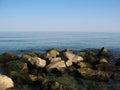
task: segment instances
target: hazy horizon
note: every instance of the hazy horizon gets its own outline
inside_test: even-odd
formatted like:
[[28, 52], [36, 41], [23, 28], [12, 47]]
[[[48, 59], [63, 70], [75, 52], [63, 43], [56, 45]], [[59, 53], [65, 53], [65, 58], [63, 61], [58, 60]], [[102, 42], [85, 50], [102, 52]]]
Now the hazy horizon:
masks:
[[120, 0], [0, 0], [0, 32], [120, 32]]

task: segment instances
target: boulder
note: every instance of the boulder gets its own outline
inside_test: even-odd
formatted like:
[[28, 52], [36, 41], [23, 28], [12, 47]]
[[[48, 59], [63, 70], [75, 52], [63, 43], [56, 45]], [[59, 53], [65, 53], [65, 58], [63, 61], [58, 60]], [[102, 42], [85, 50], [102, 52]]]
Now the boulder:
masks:
[[68, 61], [66, 60], [70, 60], [74, 63], [77, 63], [83, 61], [83, 58], [80, 56], [76, 55], [69, 50], [68, 49], [64, 51], [63, 51], [61, 55], [62, 59]]
[[120, 81], [120, 73], [114, 73], [111, 77], [113, 80]]
[[0, 90], [4, 90], [9, 89], [14, 87], [14, 83], [12, 79], [5, 75], [1, 75], [0, 73]]
[[54, 62], [62, 60], [61, 59], [61, 57], [55, 57], [57, 58], [52, 58], [50, 62]]
[[65, 62], [66, 66], [69, 67], [73, 65], [72, 60], [69, 60]]
[[44, 58], [50, 60], [53, 58], [56, 58], [60, 53], [58, 52], [60, 51], [54, 48], [51, 49], [45, 52], [47, 53], [44, 54]]
[[91, 68], [93, 66], [88, 63], [84, 62], [81, 62], [77, 64], [78, 67], [83, 68]]
[[83, 77], [81, 78], [87, 79], [99, 81], [108, 81], [109, 80], [109, 76], [108, 73], [107, 73], [103, 71], [93, 70], [89, 68], [81, 68], [77, 70], [78, 74], [78, 76]]
[[66, 68], [65, 61], [61, 60], [62, 61], [51, 62], [46, 68], [48, 72], [58, 73], [57, 72], [63, 73], [64, 72]]
[[102, 48], [101, 49], [98, 53], [97, 56], [100, 57], [104, 58], [113, 59], [113, 55], [109, 53], [107, 48], [104, 47]]
[[46, 61], [38, 57], [32, 57], [28, 59], [28, 61], [29, 63], [37, 68], [42, 68], [46, 66]]
[[26, 73], [27, 75], [28, 71], [27, 63], [26, 63], [19, 61], [11, 61], [7, 63], [6, 66], [6, 71], [7, 75], [11, 77], [11, 78], [15, 78], [21, 73]]
[[90, 51], [87, 51], [85, 56], [84, 57], [84, 61], [91, 64], [92, 65], [97, 65], [95, 64], [99, 63], [99, 61], [97, 57], [94, 52]]
[[0, 63], [4, 63], [8, 62], [12, 60], [16, 60], [20, 58], [15, 54], [11, 52], [6, 52], [1, 55], [0, 56]]
[[97, 70], [107, 71], [116, 72], [120, 72], [120, 66], [112, 66], [104, 64], [97, 64], [96, 67]]
[[100, 60], [100, 64], [108, 64], [108, 62], [105, 58], [101, 58]]

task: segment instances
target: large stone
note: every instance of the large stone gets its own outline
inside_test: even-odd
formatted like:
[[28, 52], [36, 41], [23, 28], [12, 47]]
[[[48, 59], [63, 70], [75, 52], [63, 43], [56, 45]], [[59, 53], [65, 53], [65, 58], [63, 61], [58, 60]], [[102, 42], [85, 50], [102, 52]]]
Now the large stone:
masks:
[[19, 57], [15, 54], [10, 52], [6, 52], [1, 55], [0, 56], [0, 63], [4, 63], [8, 62], [12, 60], [17, 60]]
[[46, 61], [38, 57], [32, 57], [28, 59], [28, 63], [29, 61], [32, 65], [37, 67], [38, 68], [42, 68], [46, 66]]
[[82, 68], [78, 69], [78, 75], [83, 78], [85, 79], [89, 79], [99, 81], [108, 81], [109, 77], [108, 73], [107, 73], [103, 71], [93, 70], [89, 68]]
[[119, 72], [120, 72], [120, 66], [111, 66], [104, 64], [97, 64], [96, 67], [97, 70], [106, 71]]
[[89, 51], [87, 52], [86, 53], [86, 54], [84, 58], [84, 61], [88, 63], [89, 63], [94, 66], [95, 65], [99, 62], [98, 58], [97, 57], [94, 53], [95, 52]]
[[101, 58], [100, 60], [100, 64], [108, 64], [108, 62], [105, 58]]
[[28, 71], [27, 63], [22, 62], [17, 60], [18, 61], [11, 61], [6, 64], [6, 71], [7, 75], [8, 75], [12, 78], [14, 78], [19, 77], [17, 76], [21, 73], [26, 73], [27, 75]]
[[61, 61], [58, 61], [50, 63], [46, 68], [48, 72], [54, 72], [52, 71], [56, 70], [62, 73], [63, 72], [65, 71], [66, 67], [65, 63], [62, 59]]
[[9, 89], [14, 87], [14, 81], [13, 83], [12, 79], [5, 75], [1, 75], [0, 73], [0, 90], [4, 90]]
[[77, 63], [83, 61], [83, 58], [80, 56], [76, 55], [69, 50], [68, 49], [64, 51], [63, 51], [61, 56], [64, 60], [65, 59], [67, 60], [65, 61], [70, 60], [74, 63]]
[[67, 67], [69, 67], [73, 65], [72, 60], [69, 60], [65, 62]]
[[113, 59], [113, 55], [109, 53], [107, 48], [104, 47], [102, 48], [101, 49], [98, 53], [97, 56], [100, 57], [104, 58]]
[[47, 51], [46, 52], [44, 56], [45, 59], [51, 60], [52, 58], [56, 58], [60, 53], [58, 52], [60, 51], [54, 48], [51, 49]]
[[84, 62], [81, 62], [77, 64], [78, 67], [83, 68], [91, 68], [93, 66], [88, 63]]
[[51, 61], [52, 62], [60, 61], [61, 59], [61, 57], [55, 57], [57, 58], [52, 58]]

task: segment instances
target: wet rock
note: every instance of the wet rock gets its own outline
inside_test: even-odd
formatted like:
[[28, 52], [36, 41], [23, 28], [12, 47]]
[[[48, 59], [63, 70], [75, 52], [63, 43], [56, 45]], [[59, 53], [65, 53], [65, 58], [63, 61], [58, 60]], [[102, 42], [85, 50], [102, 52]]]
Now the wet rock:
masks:
[[44, 58], [50, 60], [50, 62], [52, 58], [56, 58], [60, 53], [58, 52], [60, 51], [54, 48], [53, 48], [51, 49], [45, 52], [47, 53], [44, 54]]
[[4, 90], [9, 89], [14, 87], [14, 83], [12, 79], [5, 75], [1, 75], [0, 73], [0, 90]]
[[37, 68], [42, 68], [46, 66], [46, 61], [38, 57], [32, 57], [28, 59], [28, 62], [32, 63], [30, 64], [36, 67]]
[[113, 80], [120, 81], [120, 73], [114, 73], [111, 77]]
[[65, 63], [62, 59], [61, 61], [51, 62], [46, 68], [48, 72], [58, 73], [57, 72], [63, 73], [65, 71], [66, 67]]
[[15, 54], [10, 52], [5, 52], [7, 53], [2, 53], [4, 54], [0, 55], [0, 63], [4, 63], [8, 62], [12, 60], [16, 60], [20, 58]]
[[78, 70], [78, 75], [83, 78], [85, 79], [89, 79], [99, 81], [108, 81], [109, 80], [109, 76], [108, 73], [107, 73], [103, 71], [93, 70], [89, 68], [81, 68], [79, 69]]

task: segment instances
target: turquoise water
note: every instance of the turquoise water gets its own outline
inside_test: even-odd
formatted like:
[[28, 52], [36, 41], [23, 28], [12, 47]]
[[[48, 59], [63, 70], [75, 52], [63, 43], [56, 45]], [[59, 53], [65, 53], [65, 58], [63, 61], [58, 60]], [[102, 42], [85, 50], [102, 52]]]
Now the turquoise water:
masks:
[[72, 50], [79, 50], [87, 48], [99, 48], [103, 47], [103, 46], [107, 48], [114, 53], [118, 54], [119, 56], [120, 50], [120, 33], [89, 33], [83, 32], [85, 33], [77, 32], [24, 32], [26, 33], [20, 32], [1, 32], [0, 35], [0, 53], [7, 52], [5, 51], [10, 51], [14, 52], [19, 53], [22, 51], [38, 51], [43, 52], [48, 49], [53, 47], [56, 48], [61, 49], [70, 48]]

